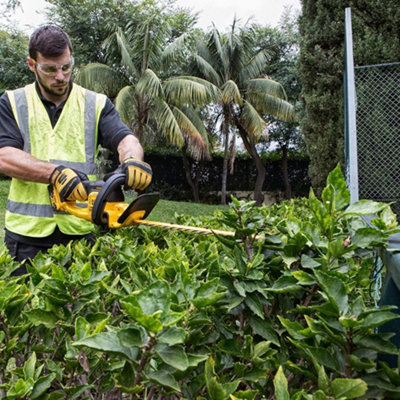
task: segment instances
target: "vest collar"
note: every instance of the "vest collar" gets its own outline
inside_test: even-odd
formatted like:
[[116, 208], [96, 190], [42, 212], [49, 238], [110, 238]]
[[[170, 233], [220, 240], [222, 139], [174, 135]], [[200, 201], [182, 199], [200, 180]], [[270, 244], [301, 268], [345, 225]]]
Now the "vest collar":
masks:
[[[37, 81], [35, 81], [35, 88], [38, 95], [41, 101], [46, 105], [54, 105], [54, 103], [48, 100], [42, 95], [39, 85]], [[59, 107], [62, 107], [65, 103], [67, 101], [72, 89], [73, 85], [73, 83], [71, 79], [69, 82], [68, 94], [67, 97], [65, 101], [61, 103]]]

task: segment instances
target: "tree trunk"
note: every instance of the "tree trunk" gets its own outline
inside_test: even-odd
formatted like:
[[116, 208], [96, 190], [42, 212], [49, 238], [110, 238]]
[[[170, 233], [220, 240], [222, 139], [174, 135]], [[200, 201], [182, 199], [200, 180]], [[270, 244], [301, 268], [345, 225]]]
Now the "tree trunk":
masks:
[[227, 178], [228, 174], [229, 154], [230, 154], [229, 149], [229, 110], [224, 109], [224, 120], [222, 128], [223, 136], [225, 140], [224, 150], [223, 167], [222, 174], [221, 197], [221, 204], [226, 206], [226, 200]]
[[249, 140], [249, 136], [244, 128], [237, 122], [236, 123], [239, 130], [239, 133], [246, 149], [255, 162], [257, 173], [256, 181], [254, 191], [254, 198], [257, 206], [261, 206], [264, 201], [264, 195], [262, 191], [263, 185], [265, 179], [266, 169], [259, 155], [258, 154], [254, 143]]
[[200, 202], [198, 184], [198, 179], [193, 180], [191, 172], [191, 166], [188, 158], [186, 154], [186, 145], [182, 148], [183, 166], [184, 164], [185, 173], [187, 181], [190, 186], [191, 187], [193, 196], [194, 202]]
[[289, 200], [292, 196], [292, 192], [290, 183], [289, 179], [288, 168], [288, 149], [286, 145], [285, 144], [282, 148], [282, 169], [284, 182], [285, 194], [285, 198]]

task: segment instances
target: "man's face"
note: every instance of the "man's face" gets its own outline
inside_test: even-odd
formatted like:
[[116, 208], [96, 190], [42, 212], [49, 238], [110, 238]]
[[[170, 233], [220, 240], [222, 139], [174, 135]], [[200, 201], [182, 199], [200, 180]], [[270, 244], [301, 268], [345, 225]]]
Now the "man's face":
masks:
[[69, 49], [67, 48], [59, 57], [45, 57], [40, 53], [38, 53], [36, 61], [28, 57], [28, 63], [29, 67], [35, 74], [43, 96], [49, 100], [57, 103], [63, 101], [67, 96], [69, 81], [73, 67], [68, 68], [72, 62], [72, 57]]

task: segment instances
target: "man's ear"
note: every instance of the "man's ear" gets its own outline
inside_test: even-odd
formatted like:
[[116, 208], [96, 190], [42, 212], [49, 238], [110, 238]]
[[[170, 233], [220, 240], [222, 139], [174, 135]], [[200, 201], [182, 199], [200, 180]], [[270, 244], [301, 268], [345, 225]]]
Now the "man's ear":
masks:
[[35, 66], [34, 61], [31, 57], [27, 57], [27, 61], [29, 69], [33, 72], [35, 72]]

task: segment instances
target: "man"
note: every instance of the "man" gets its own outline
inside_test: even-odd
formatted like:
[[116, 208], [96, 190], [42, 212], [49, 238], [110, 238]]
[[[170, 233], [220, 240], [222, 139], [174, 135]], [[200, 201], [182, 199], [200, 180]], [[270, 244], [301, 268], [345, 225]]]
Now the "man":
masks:
[[49, 183], [54, 185], [65, 199], [85, 201], [88, 195], [81, 181], [88, 178], [95, 179], [96, 167], [96, 149], [98, 144], [118, 153], [121, 164], [118, 170], [126, 174], [125, 188], [143, 190], [151, 182], [151, 167], [143, 161], [143, 148], [126, 125], [122, 123], [114, 106], [106, 96], [86, 90], [70, 81], [73, 67], [72, 46], [68, 35], [56, 26], [47, 25], [37, 29], [30, 38], [28, 64], [30, 70], [35, 74], [36, 82], [23, 88], [6, 92], [0, 99], [0, 171], [12, 178], [5, 216], [5, 243], [11, 254], [18, 262], [32, 258], [40, 251], [45, 252], [55, 244], [66, 244], [72, 240], [84, 238], [93, 239], [93, 225], [87, 221], [70, 215], [55, 212], [51, 207], [47, 187]]

